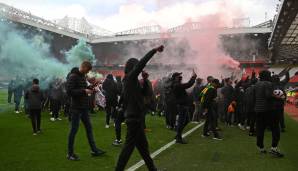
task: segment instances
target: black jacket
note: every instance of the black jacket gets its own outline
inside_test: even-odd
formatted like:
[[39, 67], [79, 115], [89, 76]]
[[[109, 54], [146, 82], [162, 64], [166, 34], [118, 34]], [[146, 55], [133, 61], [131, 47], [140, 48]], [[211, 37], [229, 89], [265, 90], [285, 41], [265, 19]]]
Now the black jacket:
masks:
[[103, 88], [106, 101], [108, 103], [112, 105], [117, 105], [118, 95], [119, 92], [116, 82], [114, 81], [112, 76], [108, 76], [103, 83], [102, 88]]
[[228, 85], [224, 86], [221, 90], [221, 94], [222, 92], [225, 101], [229, 104], [234, 100], [234, 89], [231, 85]]
[[215, 99], [217, 96], [217, 90], [214, 88], [209, 88], [206, 93], [205, 95], [205, 99], [202, 105], [203, 109], [207, 109], [210, 110], [213, 106], [214, 108], [216, 104]]
[[254, 112], [255, 99], [254, 94], [255, 96], [254, 90], [255, 92], [255, 87], [256, 86], [252, 85], [248, 87], [245, 92], [244, 97], [244, 102], [245, 112], [248, 113]]
[[86, 76], [77, 69], [70, 74], [67, 80], [67, 93], [71, 98], [71, 108], [76, 109], [88, 109], [89, 107], [88, 95], [86, 94], [85, 89], [87, 89], [87, 85]]
[[42, 107], [42, 103], [44, 99], [43, 93], [40, 90], [39, 86], [37, 85], [33, 85], [31, 89], [26, 91], [25, 95], [25, 99], [27, 100], [29, 110], [30, 109], [41, 109]]
[[137, 120], [141, 121], [144, 117], [145, 106], [144, 103], [144, 96], [143, 91], [139, 82], [138, 77], [146, 65], [148, 61], [152, 58], [156, 51], [154, 48], [153, 50], [149, 51], [134, 67], [130, 72], [126, 74], [124, 79], [123, 82], [124, 105], [125, 111], [125, 116], [127, 120]]
[[255, 85], [254, 98], [255, 96], [255, 104], [254, 109], [255, 107], [255, 112], [259, 113], [262, 112], [267, 112], [271, 110], [272, 110], [273, 89], [272, 84], [272, 83], [268, 81], [258, 81]]
[[186, 83], [174, 83], [173, 86], [173, 91], [175, 98], [177, 106], [178, 105], [185, 105], [183, 106], [191, 105], [192, 101], [192, 100], [188, 94], [187, 95], [186, 89], [190, 88], [191, 87], [192, 87], [195, 82], [196, 77], [191, 77], [191, 79]]

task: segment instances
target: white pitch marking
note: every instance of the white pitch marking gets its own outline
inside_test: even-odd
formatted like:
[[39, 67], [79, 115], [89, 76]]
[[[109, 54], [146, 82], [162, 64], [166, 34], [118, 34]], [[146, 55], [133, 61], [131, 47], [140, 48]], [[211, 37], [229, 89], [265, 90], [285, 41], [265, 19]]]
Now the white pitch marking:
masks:
[[[154, 158], [162, 152], [169, 148], [170, 147], [175, 144], [175, 140], [174, 140], [170, 142], [159, 149], [151, 154], [152, 159]], [[127, 171], [134, 171], [141, 167], [141, 166], [145, 164], [144, 160], [142, 160], [140, 161], [129, 168], [128, 167]], [[187, 136], [202, 126], [203, 126], [204, 122], [202, 123], [201, 123], [193, 128], [182, 135], [183, 138]]]

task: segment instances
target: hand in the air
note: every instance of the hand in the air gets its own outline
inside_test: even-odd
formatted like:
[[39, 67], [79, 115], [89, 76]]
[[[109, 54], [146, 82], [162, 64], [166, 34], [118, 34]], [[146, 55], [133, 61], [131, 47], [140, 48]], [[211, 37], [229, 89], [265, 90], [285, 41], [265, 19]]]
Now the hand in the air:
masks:
[[192, 77], [196, 78], [197, 76], [197, 75], [193, 69], [192, 73]]
[[158, 47], [155, 49], [159, 52], [163, 52], [164, 48], [164, 46], [162, 45]]

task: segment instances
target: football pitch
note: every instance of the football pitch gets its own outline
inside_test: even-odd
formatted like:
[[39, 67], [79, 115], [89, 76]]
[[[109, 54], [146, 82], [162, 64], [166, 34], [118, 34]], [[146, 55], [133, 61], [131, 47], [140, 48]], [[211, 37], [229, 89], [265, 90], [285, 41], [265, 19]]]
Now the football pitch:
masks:
[[[51, 122], [49, 113], [42, 113], [42, 134], [35, 136], [32, 135], [31, 125], [30, 120], [22, 113], [17, 115], [13, 111], [13, 106], [6, 103], [7, 97], [5, 90], [0, 92], [0, 170], [7, 171], [16, 170], [41, 171], [80, 170], [84, 171], [99, 170], [113, 171], [122, 147], [111, 146], [115, 136], [114, 130], [112, 126], [108, 129], [104, 128], [105, 119], [104, 112], [99, 112], [91, 116], [92, 123], [97, 146], [108, 152], [103, 156], [95, 158], [90, 156], [90, 150], [82, 124], [76, 137], [75, 150], [79, 155], [82, 160], [75, 162], [66, 160], [67, 144], [67, 137], [69, 129], [69, 124], [66, 118], [61, 121]], [[285, 153], [285, 157], [281, 159], [273, 158], [268, 154], [264, 155], [258, 154], [255, 144], [255, 138], [247, 136], [247, 133], [236, 128], [221, 126], [224, 139], [223, 141], [215, 141], [210, 138], [201, 138], [201, 127], [186, 138], [189, 143], [186, 145], [174, 145], [164, 151], [154, 159], [156, 164], [159, 169], [170, 171], [190, 171], [205, 170], [209, 171], [234, 170], [245, 170], [249, 171], [254, 170], [281, 170], [294, 171], [298, 170], [298, 123], [287, 116], [286, 120], [287, 132], [281, 134], [280, 150]], [[153, 116], [147, 116], [146, 126], [153, 131], [147, 133], [151, 153], [152, 153], [173, 140], [175, 133], [165, 128], [163, 117]], [[127, 165], [127, 169], [142, 159], [136, 149]], [[265, 138], [266, 142], [266, 147], [270, 147], [271, 134], [268, 131]], [[125, 125], [123, 125], [122, 137], [124, 140], [125, 134]], [[197, 125], [195, 124], [189, 124], [187, 131]], [[146, 166], [142, 166], [139, 170], [146, 170]]]

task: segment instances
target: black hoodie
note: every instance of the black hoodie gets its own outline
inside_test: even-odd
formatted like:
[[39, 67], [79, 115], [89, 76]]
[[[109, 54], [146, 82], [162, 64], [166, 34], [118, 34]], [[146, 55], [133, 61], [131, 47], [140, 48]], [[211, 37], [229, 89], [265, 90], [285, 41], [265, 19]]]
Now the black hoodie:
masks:
[[119, 91], [118, 90], [117, 84], [114, 80], [112, 75], [110, 74], [109, 74], [103, 83], [102, 88], [103, 88], [106, 101], [108, 103], [112, 105], [117, 105], [118, 95]]
[[134, 59], [128, 60], [128, 61], [125, 68], [125, 77], [123, 81], [123, 86], [124, 104], [125, 110], [126, 108], [125, 115], [127, 120], [137, 120], [141, 121], [144, 117], [145, 106], [144, 103], [144, 96], [143, 91], [139, 82], [138, 77], [146, 65], [147, 63], [153, 56], [157, 51], [154, 49], [150, 51], [139, 61], [138, 63], [136, 59]]
[[74, 69], [70, 74], [67, 79], [67, 83], [66, 84], [67, 88], [67, 93], [70, 98], [71, 96], [71, 108], [76, 109], [88, 109], [89, 107], [89, 99], [85, 89], [87, 89], [87, 83], [85, 74], [82, 73], [78, 70], [80, 69]]
[[30, 109], [41, 109], [42, 107], [42, 103], [44, 99], [42, 92], [40, 90], [39, 85], [35, 84], [33, 85], [32, 85], [31, 89], [27, 90], [26, 95], [25, 93], [25, 98], [27, 101], [29, 110]]

